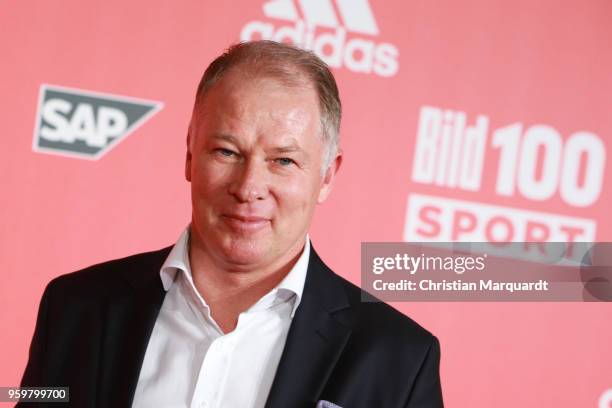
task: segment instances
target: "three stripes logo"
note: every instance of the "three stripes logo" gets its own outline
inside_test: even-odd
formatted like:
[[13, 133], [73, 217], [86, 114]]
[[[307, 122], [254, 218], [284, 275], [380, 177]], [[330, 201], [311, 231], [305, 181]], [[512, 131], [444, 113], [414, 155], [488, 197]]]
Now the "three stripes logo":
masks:
[[45, 84], [41, 86], [34, 134], [33, 147], [34, 151], [93, 160], [97, 160], [109, 151], [163, 107], [161, 102], [151, 101], [116, 95], [106, 94]]
[[386, 77], [394, 76], [398, 72], [399, 66], [398, 60], [399, 52], [394, 44], [375, 41], [380, 31], [368, 0], [270, 0], [263, 4], [263, 10], [266, 17], [292, 23], [291, 25], [275, 25], [269, 22], [256, 20], [248, 22], [243, 28], [240, 36], [242, 41], [262, 39], [293, 43], [303, 48], [311, 50], [321, 57], [329, 66], [336, 68], [345, 67], [354, 72], [379, 75]]

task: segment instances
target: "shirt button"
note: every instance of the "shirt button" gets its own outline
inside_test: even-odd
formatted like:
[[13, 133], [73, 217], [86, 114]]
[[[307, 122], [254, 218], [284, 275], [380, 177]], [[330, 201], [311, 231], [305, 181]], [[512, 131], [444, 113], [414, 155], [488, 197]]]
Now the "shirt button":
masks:
[[202, 401], [204, 402], [201, 402], [200, 407], [201, 408], [208, 408], [208, 403], [206, 401]]

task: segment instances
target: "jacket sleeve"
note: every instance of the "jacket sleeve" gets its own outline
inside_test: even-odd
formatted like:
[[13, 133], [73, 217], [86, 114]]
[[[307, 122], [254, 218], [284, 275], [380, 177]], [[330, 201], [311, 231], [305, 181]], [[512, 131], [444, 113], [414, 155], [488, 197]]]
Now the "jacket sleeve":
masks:
[[29, 351], [29, 359], [23, 376], [21, 382], [21, 387], [32, 386], [46, 386], [44, 377], [46, 356], [46, 350], [48, 327], [48, 313], [50, 298], [51, 284], [48, 284], [44, 292], [40, 304], [35, 328]]
[[440, 360], [440, 345], [437, 338], [433, 335], [432, 341], [419, 371], [407, 404], [404, 406], [407, 408], [443, 408], [443, 402], [439, 372]]

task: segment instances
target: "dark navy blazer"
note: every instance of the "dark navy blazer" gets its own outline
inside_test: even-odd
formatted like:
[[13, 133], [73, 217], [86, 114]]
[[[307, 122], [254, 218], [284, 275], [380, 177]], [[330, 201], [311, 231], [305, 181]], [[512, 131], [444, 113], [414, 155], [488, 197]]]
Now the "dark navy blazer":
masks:
[[[265, 408], [313, 408], [320, 399], [330, 401], [344, 408], [376, 408], [425, 407], [438, 408], [443, 406], [439, 374], [440, 350], [438, 340], [414, 321], [382, 302], [362, 302], [360, 289], [331, 271], [321, 260], [312, 247], [302, 300], [292, 321], [285, 346]], [[148, 342], [165, 295], [159, 273], [161, 267], [171, 248], [164, 249], [99, 264], [52, 280], [47, 287], [42, 298], [28, 362], [22, 381], [22, 386], [70, 386], [70, 403], [60, 406], [87, 407], [130, 407]], [[28, 403], [20, 403], [17, 407], [27, 407]], [[30, 405], [41, 408], [41, 402]]]

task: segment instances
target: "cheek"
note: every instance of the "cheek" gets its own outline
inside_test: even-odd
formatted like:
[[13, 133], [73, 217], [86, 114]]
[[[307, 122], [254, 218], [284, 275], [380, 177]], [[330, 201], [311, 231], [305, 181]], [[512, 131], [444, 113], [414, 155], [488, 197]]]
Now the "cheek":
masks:
[[201, 161], [196, 168], [196, 171], [192, 178], [192, 182], [198, 195], [217, 194], [226, 187], [231, 176], [229, 169], [212, 161]]
[[298, 180], [293, 180], [290, 182], [283, 184], [282, 188], [277, 188], [278, 195], [280, 198], [280, 203], [281, 211], [283, 210], [294, 213], [292, 215], [305, 215], [309, 214], [317, 203], [319, 187], [315, 180], [305, 178]]

